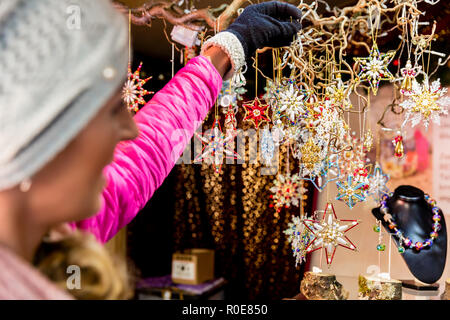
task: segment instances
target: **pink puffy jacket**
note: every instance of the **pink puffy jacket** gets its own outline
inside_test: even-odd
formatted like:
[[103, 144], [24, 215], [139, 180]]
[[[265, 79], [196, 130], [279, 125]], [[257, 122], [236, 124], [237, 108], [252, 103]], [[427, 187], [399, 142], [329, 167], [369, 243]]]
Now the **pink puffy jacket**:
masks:
[[217, 97], [222, 84], [222, 78], [210, 61], [202, 55], [193, 59], [161, 90], [138, 112], [134, 118], [139, 128], [140, 133], [137, 139], [120, 143], [116, 149], [114, 161], [104, 169], [108, 183], [102, 195], [103, 203], [101, 211], [93, 217], [71, 225], [92, 233], [103, 243], [111, 239], [120, 229], [128, 224], [146, 204], [156, 190], [162, 183], [173, 167], [198, 126], [205, 117]]

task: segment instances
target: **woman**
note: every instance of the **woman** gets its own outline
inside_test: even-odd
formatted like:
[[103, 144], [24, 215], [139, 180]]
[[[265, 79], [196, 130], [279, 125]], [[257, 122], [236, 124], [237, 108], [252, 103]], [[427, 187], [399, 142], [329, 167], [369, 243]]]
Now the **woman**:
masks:
[[[139, 212], [172, 169], [183, 148], [192, 136], [197, 124], [203, 120], [218, 95], [223, 79], [231, 77], [259, 47], [288, 45], [300, 28], [300, 11], [290, 4], [271, 2], [249, 6], [231, 26], [205, 43], [201, 56], [192, 59], [133, 119], [122, 104], [121, 89], [126, 77], [128, 37], [126, 19], [118, 13], [107, 0], [9, 0], [0, 2], [0, 268], [0, 298], [25, 299], [66, 299], [71, 297], [53, 285], [30, 264], [45, 235], [62, 224], [73, 221], [71, 227], [92, 232], [101, 243], [109, 240]], [[181, 141], [173, 141], [171, 134], [180, 130], [186, 133]]]

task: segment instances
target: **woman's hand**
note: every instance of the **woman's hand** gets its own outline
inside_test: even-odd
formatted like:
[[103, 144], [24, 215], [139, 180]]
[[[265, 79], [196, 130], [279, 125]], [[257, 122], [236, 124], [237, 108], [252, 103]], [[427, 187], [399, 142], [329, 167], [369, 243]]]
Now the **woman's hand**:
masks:
[[[202, 49], [202, 54], [210, 59], [225, 80], [231, 77], [232, 74], [239, 71], [256, 51], [258, 49], [266, 47], [277, 47], [289, 45], [293, 41], [296, 34], [301, 28], [300, 20], [301, 18], [301, 11], [291, 4], [274, 1], [248, 6], [230, 27], [225, 31], [220, 33], [206, 41]], [[215, 52], [209, 50], [213, 47], [218, 47]], [[229, 68], [229, 63], [231, 63], [231, 68]], [[227, 59], [224, 54], [229, 58]]]
[[247, 59], [254, 54], [257, 49], [268, 47], [275, 47], [288, 46], [294, 39], [294, 37], [302, 27], [300, 22], [301, 16], [301, 11], [296, 7], [287, 3], [275, 1], [262, 3], [248, 6], [227, 30], [237, 36], [243, 47]]

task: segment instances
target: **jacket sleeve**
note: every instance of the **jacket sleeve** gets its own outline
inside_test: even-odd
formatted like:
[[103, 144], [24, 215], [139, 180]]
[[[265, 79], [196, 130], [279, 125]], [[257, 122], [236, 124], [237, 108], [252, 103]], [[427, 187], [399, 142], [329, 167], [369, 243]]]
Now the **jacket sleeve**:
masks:
[[210, 61], [202, 55], [193, 59], [161, 90], [136, 114], [135, 119], [139, 129], [139, 136], [134, 140], [120, 143], [115, 152], [114, 161], [104, 169], [107, 180], [107, 186], [102, 195], [102, 209], [95, 216], [79, 222], [71, 226], [91, 232], [103, 243], [111, 239], [120, 229], [128, 224], [145, 205], [170, 172], [183, 151], [216, 99], [222, 84], [222, 78]]

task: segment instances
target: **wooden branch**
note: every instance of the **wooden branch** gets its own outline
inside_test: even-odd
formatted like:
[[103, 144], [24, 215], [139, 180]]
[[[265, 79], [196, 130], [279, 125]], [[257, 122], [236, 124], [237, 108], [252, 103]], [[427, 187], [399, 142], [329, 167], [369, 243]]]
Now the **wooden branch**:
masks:
[[[182, 25], [189, 29], [200, 31], [203, 26], [193, 23], [196, 21], [204, 21], [207, 25], [214, 26], [215, 19], [213, 15], [209, 12], [209, 8], [200, 9], [181, 16], [177, 15], [177, 13], [170, 9], [170, 4], [164, 3], [159, 3], [152, 6], [150, 5], [145, 5], [137, 9], [133, 9], [131, 19], [132, 23], [136, 25], [148, 25], [156, 18], [161, 18], [174, 25]], [[115, 7], [124, 14], [128, 14], [128, 8], [122, 4], [114, 3]], [[139, 14], [135, 15], [137, 11]]]
[[[224, 30], [229, 26], [237, 12], [247, 0], [235, 0], [229, 5], [222, 4], [219, 8], [212, 9], [208, 7], [208, 8], [199, 9], [186, 14], [179, 14], [183, 11], [175, 5], [174, 1], [160, 2], [155, 3], [151, 2], [145, 4], [137, 8], [131, 10], [132, 14], [131, 19], [132, 23], [136, 25], [150, 25], [153, 19], [158, 18], [163, 19], [173, 25], [180, 25], [193, 30], [199, 31], [206, 25], [213, 29]], [[114, 5], [118, 10], [125, 14], [128, 14], [129, 10], [126, 6], [116, 1]], [[215, 12], [220, 12], [224, 12], [216, 19], [214, 15]]]
[[222, 14], [218, 17], [218, 21], [219, 31], [222, 31], [226, 29], [231, 23], [238, 10], [240, 9], [247, 0], [233, 0], [233, 1]]

